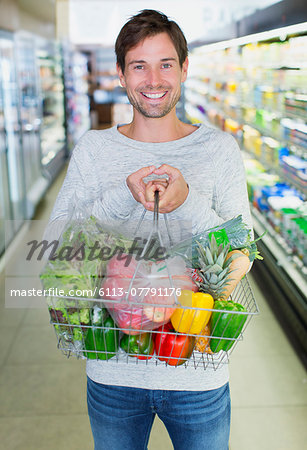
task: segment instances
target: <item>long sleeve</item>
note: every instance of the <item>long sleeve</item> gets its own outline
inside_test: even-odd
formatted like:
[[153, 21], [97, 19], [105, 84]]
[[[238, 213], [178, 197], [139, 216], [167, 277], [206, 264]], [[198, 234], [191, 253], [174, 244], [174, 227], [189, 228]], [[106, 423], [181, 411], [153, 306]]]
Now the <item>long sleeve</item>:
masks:
[[121, 181], [117, 181], [105, 188], [104, 177], [104, 170], [107, 171], [109, 167], [102, 167], [101, 163], [97, 163], [96, 158], [97, 152], [103, 151], [103, 144], [95, 131], [90, 131], [85, 134], [74, 148], [65, 179], [58, 195], [52, 211], [49, 223], [45, 233], [48, 239], [58, 239], [67, 222], [75, 213], [76, 207], [85, 212], [85, 216], [92, 214], [102, 222], [111, 225], [115, 223], [128, 221], [133, 210], [137, 204], [130, 191], [126, 183], [126, 178], [123, 174]]
[[128, 220], [132, 209], [136, 206], [137, 202], [133, 197], [126, 183], [125, 178], [115, 186], [111, 185], [108, 189], [104, 189], [102, 194], [100, 191], [98, 177], [104, 177], [103, 171], [109, 168], [97, 167], [95, 154], [97, 151], [98, 142], [95, 138], [95, 132], [87, 132], [81, 139], [75, 148], [72, 155], [64, 182], [56, 200], [51, 216], [51, 222], [55, 220], [68, 218], [70, 209], [75, 207], [74, 203], [74, 199], [78, 199], [79, 203], [84, 203], [90, 211], [93, 214], [100, 220], [107, 223], [113, 220]]
[[[195, 186], [191, 183], [188, 196], [185, 202], [180, 208], [180, 214], [184, 214], [187, 217], [192, 217], [193, 234], [221, 224], [227, 220], [242, 214], [243, 220], [250, 229], [252, 229], [252, 222], [250, 212], [246, 182], [245, 171], [240, 150], [234, 138], [230, 135], [223, 133], [223, 138], [218, 141], [214, 157], [211, 162], [214, 169], [212, 175], [214, 178], [214, 190], [215, 204], [213, 208], [209, 198], [201, 192], [200, 186]], [[206, 178], [202, 181], [206, 184]]]

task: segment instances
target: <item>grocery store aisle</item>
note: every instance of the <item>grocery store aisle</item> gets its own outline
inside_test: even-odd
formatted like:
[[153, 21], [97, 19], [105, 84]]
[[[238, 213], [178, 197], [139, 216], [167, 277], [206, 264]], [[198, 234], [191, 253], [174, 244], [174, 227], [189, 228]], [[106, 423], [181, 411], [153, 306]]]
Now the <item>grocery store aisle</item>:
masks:
[[[68, 360], [57, 350], [54, 333], [49, 323], [47, 308], [35, 309], [9, 309], [4, 306], [4, 295], [1, 295], [0, 314], [0, 447], [6, 450], [91, 450], [93, 445], [86, 409], [86, 387], [85, 362], [72, 358]], [[231, 357], [230, 367], [232, 402], [233, 407], [231, 437], [231, 450], [303, 450], [307, 441], [307, 375], [304, 369], [266, 303], [262, 293], [264, 287], [256, 284], [252, 276], [249, 277], [261, 314], [257, 317], [253, 318], [246, 331], [244, 340], [237, 347]], [[156, 419], [148, 446], [150, 450], [168, 450], [173, 448], [163, 425]], [[63, 171], [48, 192], [36, 215], [36, 219], [47, 219], [64, 176]], [[5, 276], [3, 272], [0, 278], [1, 294], [4, 290]]]

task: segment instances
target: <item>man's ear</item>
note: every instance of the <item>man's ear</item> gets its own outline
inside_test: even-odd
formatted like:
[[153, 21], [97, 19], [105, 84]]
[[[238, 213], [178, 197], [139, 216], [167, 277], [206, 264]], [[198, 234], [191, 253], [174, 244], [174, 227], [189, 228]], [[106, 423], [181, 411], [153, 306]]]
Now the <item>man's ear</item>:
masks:
[[182, 83], [185, 82], [186, 78], [187, 78], [187, 74], [189, 62], [188, 57], [186, 57], [185, 61], [183, 63], [182, 68], [181, 81]]
[[121, 68], [119, 64], [117, 62], [116, 64], [116, 68], [118, 75], [120, 83], [122, 87], [125, 87], [125, 78]]

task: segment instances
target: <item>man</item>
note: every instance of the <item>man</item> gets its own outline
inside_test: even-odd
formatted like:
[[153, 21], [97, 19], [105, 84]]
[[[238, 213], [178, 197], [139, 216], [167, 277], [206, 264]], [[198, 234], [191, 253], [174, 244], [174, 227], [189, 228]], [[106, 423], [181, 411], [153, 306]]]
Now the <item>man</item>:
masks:
[[[68, 216], [69, 206], [74, 195], [91, 205], [91, 211], [97, 218], [110, 223], [125, 223], [139, 219], [144, 209], [153, 210], [153, 194], [156, 188], [160, 191], [160, 213], [167, 213], [170, 220], [191, 220], [193, 233], [208, 229], [242, 213], [245, 223], [251, 225], [244, 170], [239, 149], [235, 141], [230, 135], [203, 125], [195, 126], [184, 123], [177, 118], [175, 108], [180, 96], [181, 84], [186, 80], [188, 65], [186, 40], [178, 25], [157, 11], [145, 10], [128, 20], [116, 40], [117, 70], [121, 84], [125, 87], [133, 109], [133, 122], [101, 131], [90, 131], [84, 135], [74, 150], [65, 181], [57, 199], [51, 218], [51, 224]], [[166, 367], [162, 365], [133, 364], [112, 360], [106, 361], [87, 360], [88, 390], [88, 409], [96, 449], [135, 450], [146, 448], [156, 412], [166, 426], [176, 450], [223, 450], [228, 448], [230, 421], [230, 402], [227, 365], [221, 366], [218, 370], [188, 367]], [[164, 178], [164, 180], [146, 182], [147, 176]]]

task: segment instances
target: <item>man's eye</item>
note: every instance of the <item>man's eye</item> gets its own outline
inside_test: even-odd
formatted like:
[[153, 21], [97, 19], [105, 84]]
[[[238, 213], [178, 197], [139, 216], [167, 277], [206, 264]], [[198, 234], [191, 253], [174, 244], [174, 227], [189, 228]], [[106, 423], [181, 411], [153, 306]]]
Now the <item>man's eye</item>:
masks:
[[139, 70], [143, 69], [143, 65], [137, 65], [133, 68]]
[[168, 63], [164, 63], [163, 65], [162, 63], [162, 68], [170, 68], [171, 66], [172, 65]]

